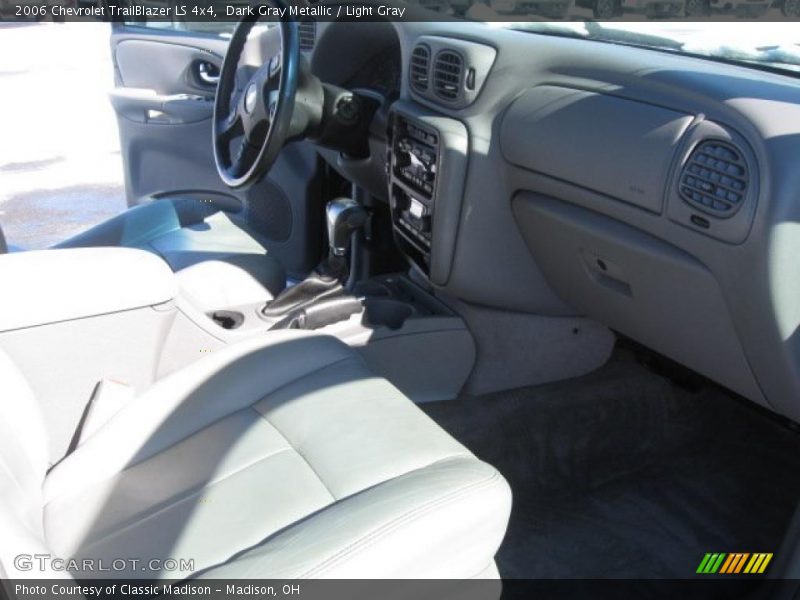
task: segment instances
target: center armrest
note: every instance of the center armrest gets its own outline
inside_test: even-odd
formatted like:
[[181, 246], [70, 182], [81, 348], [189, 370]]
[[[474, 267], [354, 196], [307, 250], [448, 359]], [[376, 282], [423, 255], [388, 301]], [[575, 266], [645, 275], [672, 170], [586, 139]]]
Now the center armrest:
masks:
[[0, 279], [4, 292], [0, 306], [0, 332], [156, 305], [172, 300], [177, 295], [177, 286], [174, 275], [166, 263], [154, 255], [138, 249], [97, 247], [19, 252], [0, 256]]

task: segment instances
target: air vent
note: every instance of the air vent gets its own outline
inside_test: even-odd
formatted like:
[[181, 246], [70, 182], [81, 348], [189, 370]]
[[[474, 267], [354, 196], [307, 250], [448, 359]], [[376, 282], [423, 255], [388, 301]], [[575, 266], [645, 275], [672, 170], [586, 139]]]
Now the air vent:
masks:
[[422, 91], [426, 91], [429, 86], [430, 48], [424, 44], [419, 44], [414, 49], [411, 56], [410, 67], [410, 77], [411, 85], [415, 90]]
[[680, 194], [686, 202], [707, 213], [724, 218], [733, 216], [741, 206], [747, 193], [748, 181], [748, 170], [742, 152], [737, 148], [728, 143], [717, 141], [705, 141], [698, 145], [692, 153], [681, 174], [679, 185]]
[[453, 101], [458, 99], [460, 95], [463, 66], [463, 60], [460, 54], [450, 50], [444, 50], [438, 54], [435, 61], [433, 79], [435, 93], [441, 98], [448, 101]]
[[313, 50], [316, 39], [316, 22], [312, 20], [306, 20], [298, 23], [299, 44], [301, 51], [308, 51]]

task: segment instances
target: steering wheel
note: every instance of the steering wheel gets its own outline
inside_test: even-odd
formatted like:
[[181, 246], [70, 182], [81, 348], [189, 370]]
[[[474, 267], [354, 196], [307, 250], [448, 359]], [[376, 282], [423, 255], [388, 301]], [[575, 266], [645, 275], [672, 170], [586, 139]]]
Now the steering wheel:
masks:
[[[258, 20], [258, 11], [253, 15], [248, 15], [239, 22], [233, 34], [221, 68], [213, 115], [213, 145], [216, 168], [225, 185], [235, 189], [245, 188], [255, 183], [269, 170], [290, 135], [300, 72], [300, 55], [297, 23], [292, 20], [280, 20], [281, 50], [254, 73], [245, 86], [242, 93], [235, 96], [238, 65], [249, 34]], [[283, 0], [269, 0], [269, 4], [276, 8], [284, 8]], [[238, 144], [238, 148], [232, 152], [230, 147]]]

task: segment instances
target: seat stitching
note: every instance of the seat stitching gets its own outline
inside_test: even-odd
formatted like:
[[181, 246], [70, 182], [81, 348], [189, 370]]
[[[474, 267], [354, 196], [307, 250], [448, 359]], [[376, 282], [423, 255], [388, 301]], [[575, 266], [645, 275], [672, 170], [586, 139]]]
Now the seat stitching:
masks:
[[247, 470], [264, 461], [274, 457], [282, 453], [294, 450], [290, 447], [286, 447], [270, 453], [254, 460], [216, 479], [204, 482], [178, 495], [171, 498], [157, 509], [143, 516], [139, 515], [135, 515], [129, 518], [127, 523], [121, 526], [114, 527], [114, 529], [91, 541], [84, 549], [89, 548], [116, 534], [123, 532], [156, 516], [163, 513], [178, 504], [188, 499], [201, 493], [208, 488], [215, 486], [232, 477]]
[[381, 539], [384, 534], [390, 533], [402, 524], [429, 513], [434, 509], [455, 499], [462, 499], [490, 485], [499, 478], [499, 473], [495, 470], [488, 477], [461, 487], [441, 497], [434, 499], [400, 515], [372, 530], [307, 570], [298, 578], [302, 579], [320, 575], [329, 570], [344, 558], [368, 547]]
[[99, 485], [136, 467], [173, 448], [182, 442], [202, 432], [224, 420], [249, 409], [256, 410], [260, 416], [264, 417], [286, 440], [290, 447], [294, 448], [280, 431], [253, 406], [272, 395], [304, 378], [312, 376], [326, 369], [337, 365], [348, 360], [353, 360], [362, 365], [363, 361], [357, 356], [347, 356], [303, 374], [290, 381], [288, 381], [258, 397], [249, 404], [231, 412], [224, 414], [197, 429], [187, 433], [171, 444], [142, 458], [135, 462], [131, 462], [122, 467], [119, 471], [107, 474], [98, 479], [94, 479], [79, 489], [73, 490], [69, 493], [52, 499], [45, 504], [45, 507], [56, 501], [74, 497], [92, 486]]
[[126, 471], [131, 468], [150, 460], [157, 455], [174, 447], [183, 441], [215, 425], [221, 421], [237, 414], [254, 408], [254, 406], [267, 398], [271, 395], [291, 385], [304, 378], [312, 376], [330, 367], [335, 366], [344, 361], [356, 358], [348, 356], [303, 374], [290, 381], [288, 381], [273, 389], [255, 398], [251, 403], [231, 412], [223, 414], [214, 420], [185, 435], [172, 444], [152, 454], [147, 456], [136, 462], [126, 465], [121, 472]]
[[428, 513], [435, 509], [456, 499], [460, 500], [473, 494], [488, 486], [500, 477], [496, 471], [486, 478], [479, 481], [473, 482], [439, 498], [434, 499], [400, 515], [370, 531], [334, 554], [306, 571], [298, 578], [308, 578], [312, 576], [318, 576], [328, 571], [344, 558], [368, 547], [381, 539], [385, 534], [390, 533], [402, 525]]
[[[285, 388], [298, 382], [302, 378], [297, 378], [270, 392], [255, 402], [249, 407], [253, 410], [276, 430], [286, 442], [303, 460], [314, 474], [319, 480], [334, 501], [338, 502], [339, 498], [335, 495], [326, 482], [317, 471], [303, 452], [293, 444], [285, 433], [274, 423], [268, 418], [266, 414], [257, 409], [255, 405]], [[312, 376], [332, 367], [336, 366], [345, 361], [352, 360], [361, 365], [364, 363], [356, 356], [348, 356], [313, 371], [303, 377], [303, 378]]]
[[[192, 492], [176, 498], [170, 503], [153, 513], [148, 514], [145, 519], [149, 518], [190, 496], [200, 489], [217, 484], [234, 475], [253, 466], [257, 463], [283, 452], [293, 450], [308, 466], [334, 501], [337, 501], [336, 497], [305, 456], [291, 442], [279, 428], [262, 413], [256, 409], [255, 405], [285, 387], [297, 382], [299, 378], [279, 387], [256, 400], [252, 404], [225, 416], [226, 418], [249, 409], [254, 412], [271, 426], [284, 440], [288, 446], [254, 461], [214, 481], [205, 483], [202, 487], [196, 488]], [[348, 356], [312, 371], [301, 377], [307, 377], [329, 368], [337, 365], [341, 362], [355, 358]], [[221, 421], [221, 419], [202, 428], [180, 440], [184, 441], [190, 437], [199, 433]], [[142, 461], [130, 467], [126, 467], [122, 472], [126, 471], [144, 461]], [[178, 444], [174, 444], [163, 451], [171, 449]]]
[[290, 447], [306, 464], [311, 471], [320, 482], [331, 497], [334, 502], [338, 501], [337, 497], [313, 466], [306, 456], [296, 447], [292, 443], [288, 438], [273, 422], [268, 419], [266, 415], [256, 409], [255, 406], [250, 406], [251, 409], [268, 423], [277, 431]]
[[[474, 456], [466, 452], [460, 452], [440, 458], [423, 466], [417, 467], [408, 471], [378, 482], [341, 499], [334, 498], [334, 502], [321, 508], [321, 510], [325, 510], [335, 505], [355, 497], [388, 482], [393, 479], [411, 474], [448, 461], [465, 458], [474, 460]], [[206, 569], [208, 570], [220, 567], [235, 561], [241, 557], [245, 556], [250, 552], [256, 552], [266, 544], [269, 543], [270, 539], [297, 525], [297, 521], [286, 525], [284, 529], [279, 530], [272, 533], [259, 542], [250, 547], [240, 550], [236, 552], [226, 559]], [[291, 449], [300, 454], [292, 445]], [[325, 483], [320, 479], [320, 481], [325, 487]]]
[[360, 356], [348, 355], [308, 372], [298, 376], [291, 380], [284, 383], [254, 400], [249, 406], [243, 407], [243, 409], [252, 408], [257, 411], [253, 406], [266, 399], [270, 396], [294, 384], [303, 379], [314, 376], [327, 369], [338, 365], [343, 362], [352, 360], [360, 364], [364, 364]]
[[[122, 475], [137, 467], [174, 448], [183, 442], [194, 436], [202, 433], [208, 429], [253, 407], [251, 406], [246, 406], [229, 413], [225, 414], [218, 419], [192, 432], [181, 438], [174, 443], [138, 461], [126, 464], [122, 469], [114, 473], [111, 473], [99, 480], [89, 482], [94, 485], [100, 485], [106, 482]], [[89, 486], [85, 486], [79, 489], [71, 491], [71, 493], [55, 497], [49, 500], [44, 506], [46, 507], [55, 502], [73, 498], [79, 495], [86, 490]], [[279, 451], [285, 450], [290, 448], [284, 448]], [[263, 458], [269, 458], [270, 454]], [[242, 468], [246, 468], [250, 465], [248, 465]]]

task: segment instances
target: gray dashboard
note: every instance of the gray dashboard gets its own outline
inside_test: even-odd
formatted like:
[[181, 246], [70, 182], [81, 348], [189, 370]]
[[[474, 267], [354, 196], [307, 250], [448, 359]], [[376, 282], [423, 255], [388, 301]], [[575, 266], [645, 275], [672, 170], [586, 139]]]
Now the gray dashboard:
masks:
[[[435, 251], [432, 256], [437, 287], [468, 302], [553, 317], [586, 314], [690, 367], [750, 399], [800, 421], [800, 168], [800, 81], [790, 77], [695, 58], [618, 45], [505, 30], [474, 23], [394, 23], [403, 66], [399, 105], [458, 121], [468, 137], [463, 178], [445, 202], [459, 205], [458, 224], [433, 243], [448, 246], [447, 264], [440, 265]], [[409, 69], [413, 52], [420, 41], [458, 50], [466, 44], [491, 48], [491, 63], [467, 101], [452, 104], [414, 90]]]

